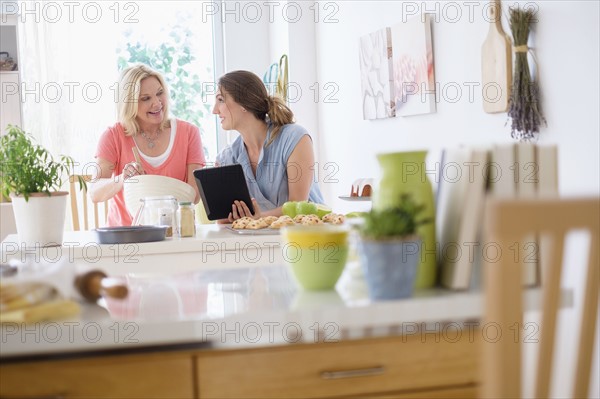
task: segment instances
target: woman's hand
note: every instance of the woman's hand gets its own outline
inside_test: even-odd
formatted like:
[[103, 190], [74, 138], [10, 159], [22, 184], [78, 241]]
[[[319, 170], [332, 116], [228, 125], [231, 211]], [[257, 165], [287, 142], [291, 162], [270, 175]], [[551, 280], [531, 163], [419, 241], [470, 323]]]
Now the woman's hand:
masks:
[[252, 214], [249, 209], [245, 202], [236, 200], [232, 206], [232, 212], [230, 212], [228, 219], [231, 224], [233, 221], [243, 217], [249, 217], [255, 219], [260, 218], [262, 213], [258, 204], [256, 200], [253, 197], [251, 200], [255, 212], [256, 213]]
[[140, 165], [136, 162], [130, 162], [125, 165], [122, 172], [122, 175], [125, 181], [134, 176], [141, 174], [140, 171]]

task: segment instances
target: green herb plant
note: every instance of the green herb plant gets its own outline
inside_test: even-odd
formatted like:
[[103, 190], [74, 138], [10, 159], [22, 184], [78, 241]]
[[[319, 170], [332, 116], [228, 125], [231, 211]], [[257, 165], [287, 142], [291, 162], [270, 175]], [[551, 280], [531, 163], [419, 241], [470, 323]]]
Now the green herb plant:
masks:
[[516, 51], [515, 67], [514, 71], [511, 95], [510, 97], [508, 115], [512, 120], [511, 129], [511, 136], [516, 139], [523, 140], [531, 140], [535, 138], [535, 134], [539, 133], [540, 124], [546, 125], [546, 121], [542, 113], [539, 92], [539, 86], [538, 81], [532, 78], [527, 58], [528, 54], [528, 50], [527, 46], [531, 23], [535, 21], [533, 10], [522, 10], [518, 8], [510, 8], [510, 26]]
[[401, 194], [400, 202], [397, 207], [386, 209], [381, 211], [373, 210], [364, 214], [364, 222], [359, 230], [362, 237], [365, 238], [375, 240], [396, 239], [415, 235], [418, 227], [432, 221], [428, 218], [418, 219], [419, 215], [424, 211], [425, 205], [416, 203], [410, 194]]
[[[56, 161], [48, 150], [34, 143], [33, 137], [17, 126], [8, 125], [7, 133], [0, 137], [0, 191], [3, 196], [8, 198], [10, 194], [22, 195], [27, 202], [32, 193], [45, 193], [50, 196], [51, 192], [60, 190], [65, 178], [68, 178], [69, 172], [73, 170], [74, 162], [71, 157], [62, 155]], [[80, 177], [79, 182], [80, 187], [85, 187], [85, 181]]]

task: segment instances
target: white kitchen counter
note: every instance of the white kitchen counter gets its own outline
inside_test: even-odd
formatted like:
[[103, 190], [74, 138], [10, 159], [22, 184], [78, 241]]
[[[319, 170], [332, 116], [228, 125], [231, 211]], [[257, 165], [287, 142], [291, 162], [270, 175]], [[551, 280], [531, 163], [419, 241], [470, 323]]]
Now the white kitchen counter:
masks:
[[[156, 272], [194, 270], [204, 267], [246, 267], [250, 265], [260, 266], [283, 262], [281, 251], [277, 250], [280, 246], [280, 238], [279, 234], [261, 235], [243, 235], [234, 233], [223, 225], [197, 225], [197, 236], [188, 238], [170, 238], [157, 242], [122, 244], [99, 244], [95, 231], [65, 232], [62, 247], [48, 247], [26, 248], [18, 242], [17, 234], [8, 235], [0, 246], [0, 261], [5, 263], [12, 258], [23, 262], [27, 259], [32, 259], [36, 262], [48, 262], [53, 263], [63, 259], [77, 263], [80, 270], [99, 269], [110, 275], [117, 275], [126, 272]], [[177, 254], [177, 261], [175, 265], [172, 257]]]
[[[82, 315], [76, 319], [28, 325], [6, 324], [1, 327], [2, 348], [0, 357], [4, 359], [45, 355], [65, 355], [106, 350], [134, 350], [142, 348], [181, 345], [188, 347], [231, 348], [253, 347], [276, 344], [323, 342], [334, 342], [338, 340], [402, 334], [411, 335], [422, 331], [442, 331], [442, 336], [452, 340], [458, 335], [485, 333], [485, 325], [482, 332], [476, 332], [475, 327], [483, 328], [478, 321], [482, 314], [482, 295], [477, 292], [450, 292], [443, 290], [418, 291], [412, 299], [380, 302], [372, 302], [368, 299], [364, 282], [357, 264], [349, 263], [335, 290], [320, 292], [305, 292], [298, 288], [287, 268], [280, 265], [230, 269], [202, 269], [171, 274], [157, 273], [125, 273], [121, 277], [128, 282], [130, 296], [124, 301], [110, 299], [102, 300], [104, 307], [85, 305]], [[528, 290], [525, 297], [526, 309], [538, 309], [540, 296], [538, 290]], [[571, 293], [565, 293], [562, 299], [564, 305], [572, 304]]]
[[[1, 326], [1, 359], [64, 355], [111, 350], [132, 350], [180, 345], [188, 347], [237, 348], [302, 342], [306, 343], [402, 334], [409, 335], [423, 331], [441, 331], [443, 337], [453, 340], [460, 334], [474, 334], [483, 310], [481, 292], [452, 292], [440, 289], [417, 291], [412, 299], [372, 302], [368, 298], [364, 278], [355, 254], [351, 252], [347, 266], [334, 291], [306, 292], [297, 286], [290, 272], [283, 262], [278, 235], [239, 236], [221, 226], [205, 225], [200, 228], [196, 237], [151, 243], [116, 245], [99, 245], [93, 232], [66, 232], [63, 247], [24, 250], [15, 244], [16, 236], [9, 236], [2, 244], [2, 260], [39, 257], [38, 262], [72, 262], [81, 271], [98, 268], [126, 281], [130, 291], [127, 299], [120, 301], [108, 298], [101, 300], [102, 306], [84, 305], [82, 314], [76, 319], [28, 325], [6, 324]], [[525, 309], [539, 309], [540, 290], [526, 290]], [[563, 292], [562, 305], [572, 305], [572, 292]], [[478, 333], [485, 333], [486, 326], [479, 325]]]

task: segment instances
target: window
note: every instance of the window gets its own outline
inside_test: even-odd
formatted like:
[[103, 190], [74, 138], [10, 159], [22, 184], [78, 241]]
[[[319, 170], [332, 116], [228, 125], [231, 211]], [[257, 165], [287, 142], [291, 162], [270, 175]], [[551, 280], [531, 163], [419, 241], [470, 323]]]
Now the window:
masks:
[[141, 62], [149, 65], [163, 74], [170, 90], [170, 107], [172, 116], [192, 122], [200, 127], [207, 161], [214, 161], [217, 151], [215, 119], [211, 112], [212, 98], [203, 98], [203, 92], [214, 83], [213, 34], [212, 19], [202, 14], [202, 1], [178, 1], [90, 2], [19, 2], [19, 11], [22, 78], [21, 88], [24, 127], [55, 154], [70, 154], [84, 169], [87, 162], [93, 161], [97, 143], [101, 133], [116, 122], [116, 110], [115, 97], [117, 93], [119, 72], [129, 64]]

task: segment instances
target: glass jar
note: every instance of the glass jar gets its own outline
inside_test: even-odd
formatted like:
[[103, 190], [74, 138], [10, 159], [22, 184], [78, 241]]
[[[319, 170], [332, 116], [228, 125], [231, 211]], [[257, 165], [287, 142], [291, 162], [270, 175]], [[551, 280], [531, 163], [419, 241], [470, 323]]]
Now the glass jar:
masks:
[[165, 213], [170, 213], [166, 210], [170, 210], [171, 216], [171, 226], [175, 228], [173, 215], [177, 209], [177, 199], [173, 196], [155, 196], [151, 197], [145, 197], [139, 200], [142, 203], [133, 221], [132, 225], [166, 225], [163, 215]]
[[193, 237], [195, 234], [195, 221], [194, 208], [192, 203], [183, 201], [179, 202], [179, 206], [177, 210], [177, 217], [178, 235], [181, 237]]

